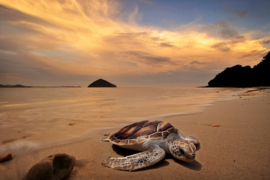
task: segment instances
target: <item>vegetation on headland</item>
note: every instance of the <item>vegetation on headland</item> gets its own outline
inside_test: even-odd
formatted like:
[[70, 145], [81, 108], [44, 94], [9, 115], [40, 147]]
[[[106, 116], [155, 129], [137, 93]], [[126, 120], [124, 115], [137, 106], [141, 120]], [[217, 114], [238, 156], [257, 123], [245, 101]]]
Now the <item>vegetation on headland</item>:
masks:
[[270, 86], [270, 52], [269, 52], [260, 63], [252, 68], [249, 66], [242, 67], [241, 65], [234, 65], [236, 66], [226, 68], [225, 70], [218, 74], [217, 74], [215, 78], [208, 82], [208, 86], [206, 87], [251, 87], [266, 86]]

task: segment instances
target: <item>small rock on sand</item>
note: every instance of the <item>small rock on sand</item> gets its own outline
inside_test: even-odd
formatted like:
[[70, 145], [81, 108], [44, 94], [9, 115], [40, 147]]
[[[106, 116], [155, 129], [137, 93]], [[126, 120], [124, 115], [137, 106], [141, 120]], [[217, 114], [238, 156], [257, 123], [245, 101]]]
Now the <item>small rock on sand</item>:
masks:
[[3, 162], [11, 160], [13, 158], [11, 153], [8, 154], [4, 157], [0, 157], [0, 162]]

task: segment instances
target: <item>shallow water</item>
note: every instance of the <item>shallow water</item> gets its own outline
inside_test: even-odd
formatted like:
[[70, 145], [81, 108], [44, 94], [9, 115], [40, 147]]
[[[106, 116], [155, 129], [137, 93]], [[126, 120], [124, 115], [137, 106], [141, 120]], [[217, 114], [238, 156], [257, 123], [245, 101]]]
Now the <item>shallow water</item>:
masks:
[[0, 88], [0, 144], [5, 144], [20, 139], [26, 139], [31, 141], [46, 142], [52, 142], [57, 140], [73, 138], [82, 135], [95, 128], [113, 127], [144, 119], [160, 119], [166, 116], [190, 113], [194, 113], [202, 110], [202, 107], [217, 101], [232, 99], [236, 97], [234, 95], [244, 90], [231, 90], [219, 88], [190, 88], [186, 87], [172, 88], [150, 88], [144, 87], [142, 88]]

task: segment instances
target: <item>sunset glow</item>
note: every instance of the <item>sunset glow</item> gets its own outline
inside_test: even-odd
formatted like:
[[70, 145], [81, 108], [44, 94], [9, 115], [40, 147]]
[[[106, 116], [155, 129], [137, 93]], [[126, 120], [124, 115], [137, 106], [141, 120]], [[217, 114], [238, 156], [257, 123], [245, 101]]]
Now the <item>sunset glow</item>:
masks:
[[[114, 83], [124, 86], [160, 86], [206, 85], [211, 78], [226, 67], [238, 64], [253, 66], [261, 61], [263, 57], [270, 49], [270, 25], [266, 23], [264, 28], [259, 27], [250, 28], [244, 24], [244, 19], [252, 18], [252, 13], [246, 15], [242, 12], [242, 16], [234, 19], [225, 16], [210, 23], [204, 23], [202, 14], [196, 19], [187, 23], [176, 23], [171, 20], [174, 25], [162, 26], [162, 24], [145, 22], [144, 11], [140, 11], [141, 7], [154, 9], [159, 7], [156, 1], [139, 1], [135, 3], [128, 3], [123, 1], [101, 0], [60, 0], [56, 1], [52, 0], [0, 0], [0, 10], [1, 36], [0, 49], [1, 61], [0, 84], [9, 84], [20, 83], [27, 85], [76, 85], [86, 86], [92, 81], [98, 78], [112, 79]], [[159, 22], [170, 22], [164, 13], [160, 15], [165, 17]]]

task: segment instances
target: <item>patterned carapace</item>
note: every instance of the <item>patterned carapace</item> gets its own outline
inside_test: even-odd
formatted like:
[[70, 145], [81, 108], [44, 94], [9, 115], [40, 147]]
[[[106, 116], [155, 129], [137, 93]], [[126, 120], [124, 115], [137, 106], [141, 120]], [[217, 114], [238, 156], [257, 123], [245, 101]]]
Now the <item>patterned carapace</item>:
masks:
[[161, 137], [165, 139], [168, 135], [169, 134], [173, 131], [177, 132], [178, 130], [171, 125], [171, 124], [167, 122], [157, 121], [142, 121], [124, 127], [116, 133], [110, 136], [110, 140], [113, 144], [122, 145], [126, 144], [131, 145], [136, 143], [140, 143], [148, 139], [149, 138], [156, 138]]

